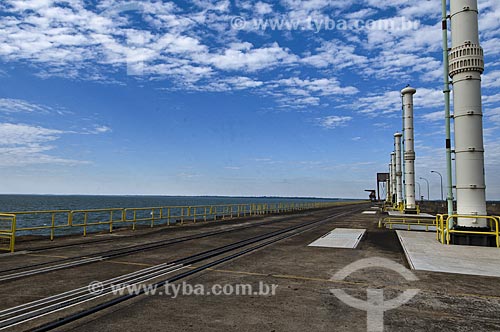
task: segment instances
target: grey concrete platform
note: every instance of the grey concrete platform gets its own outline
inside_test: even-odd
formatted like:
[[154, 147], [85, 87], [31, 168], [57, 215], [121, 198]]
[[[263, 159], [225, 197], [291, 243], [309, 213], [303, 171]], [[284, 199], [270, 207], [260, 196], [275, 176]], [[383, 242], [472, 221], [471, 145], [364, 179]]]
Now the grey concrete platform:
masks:
[[500, 249], [496, 248], [469, 246], [444, 245], [437, 241], [435, 233], [410, 232], [397, 230], [397, 233], [406, 256], [411, 267], [416, 270], [420, 270], [471, 275], [500, 277]]
[[[419, 293], [407, 304], [384, 313], [385, 331], [439, 332], [464, 331], [500, 331], [500, 278], [421, 271], [413, 271], [418, 280], [409, 282], [393, 271], [381, 268], [366, 268], [353, 273], [342, 281], [332, 279], [333, 275], [350, 264], [369, 258], [384, 258], [404, 266], [409, 266], [395, 230], [377, 229], [379, 215], [362, 215], [361, 211], [369, 209], [370, 205], [352, 206], [350, 214], [331, 219], [321, 226], [198, 273], [184, 280], [188, 285], [202, 285], [208, 289], [216, 285], [277, 285], [276, 295], [224, 296], [179, 295], [175, 298], [164, 295], [143, 295], [73, 322], [55, 331], [95, 331], [162, 331], [272, 332], [335, 331], [350, 332], [367, 331], [366, 312], [351, 307], [334, 296], [331, 289], [341, 289], [365, 302], [368, 289], [382, 289], [386, 300], [398, 296], [408, 289], [419, 289]], [[238, 231], [138, 253], [110, 260], [5, 282], [0, 289], [0, 310], [87, 285], [92, 281], [108, 279], [238, 241], [300, 223], [334, 215], [335, 208], [305, 213], [299, 213], [283, 222], [268, 223]], [[53, 249], [42, 252], [0, 257], [1, 270], [66, 257], [99, 252], [138, 244], [279, 219], [286, 216], [268, 216], [252, 219], [206, 223], [193, 226], [124, 232], [122, 237], [114, 237], [112, 241], [83, 243], [68, 248], [63, 245], [82, 239], [57, 239]], [[367, 229], [356, 250], [307, 246], [334, 228]], [[88, 304], [74, 307], [70, 311], [45, 317], [45, 322], [88, 308]], [[25, 249], [50, 243], [44, 243], [25, 245]], [[196, 264], [183, 270], [193, 269], [200, 265]], [[26, 328], [40, 326], [38, 322]]]

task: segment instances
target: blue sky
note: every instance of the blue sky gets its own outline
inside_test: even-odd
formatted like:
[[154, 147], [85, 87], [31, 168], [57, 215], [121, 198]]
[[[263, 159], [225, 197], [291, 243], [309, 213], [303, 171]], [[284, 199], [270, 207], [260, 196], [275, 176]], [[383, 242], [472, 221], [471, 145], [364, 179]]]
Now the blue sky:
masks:
[[[1, 193], [220, 195], [264, 195], [342, 197], [365, 197], [364, 189], [375, 188], [375, 172], [387, 172], [394, 132], [401, 128], [401, 104], [399, 91], [409, 83], [415, 88], [417, 175], [431, 180], [431, 198], [439, 198], [439, 177], [429, 171], [445, 172], [440, 17], [440, 1], [378, 0], [331, 0], [227, 1], [221, 0], [163, 1], [3, 0], [0, 4], [0, 161]], [[489, 199], [500, 199], [500, 94], [500, 3], [496, 0], [479, 0], [481, 40], [486, 56], [486, 69], [483, 79], [483, 91], [486, 157], [487, 195]]]

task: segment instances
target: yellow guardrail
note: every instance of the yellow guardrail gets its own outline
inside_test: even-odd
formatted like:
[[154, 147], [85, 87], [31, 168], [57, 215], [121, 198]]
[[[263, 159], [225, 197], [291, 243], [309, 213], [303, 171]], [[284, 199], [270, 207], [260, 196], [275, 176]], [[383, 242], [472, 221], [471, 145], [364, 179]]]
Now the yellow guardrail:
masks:
[[410, 215], [406, 216], [391, 216], [379, 219], [378, 228], [382, 228], [389, 225], [389, 229], [393, 229], [393, 225], [398, 225], [407, 226], [407, 229], [410, 230], [412, 226], [425, 226], [425, 230], [429, 232], [429, 227], [436, 227], [436, 219], [432, 218], [419, 217], [418, 215]]
[[448, 214], [437, 214], [436, 217], [436, 226], [437, 224], [436, 231], [436, 240], [444, 244], [444, 233], [445, 235], [444, 228], [444, 221], [447, 220], [448, 216]]
[[4, 247], [0, 246], [0, 251], [7, 251], [14, 252], [16, 235], [16, 215], [12, 214], [0, 214], [0, 239], [8, 240], [8, 246]]
[[[452, 215], [441, 214], [436, 216], [436, 221], [438, 226], [436, 232], [436, 236], [437, 240], [443, 244], [450, 245], [451, 235], [452, 233], [461, 234], [490, 235], [494, 235], [496, 238], [496, 246], [500, 249], [500, 228], [499, 230], [500, 217], [490, 216], [482, 216], [460, 215], [456, 214]], [[458, 218], [481, 219], [485, 219], [489, 221], [490, 231], [474, 231], [466, 230], [468, 231], [451, 229], [449, 224], [453, 225]], [[451, 224], [449, 221], [453, 221]]]
[[[196, 222], [213, 220], [213, 221], [263, 215], [275, 213], [283, 213], [344, 205], [366, 203], [366, 201], [354, 201], [352, 202], [324, 202], [237, 204], [206, 205], [200, 206], [174, 206], [127, 208], [90, 209], [82, 210], [58, 210], [13, 212], [6, 214], [0, 214], [0, 221], [4, 218], [9, 221], [10, 228], [0, 231], [0, 237], [10, 238], [9, 250], [14, 252], [15, 236], [22, 232], [32, 232], [48, 231], [51, 240], [55, 240], [56, 230], [82, 228], [83, 237], [87, 235], [89, 227], [105, 226], [109, 233], [113, 232], [114, 228], [131, 224], [134, 231], [138, 223], [147, 224], [151, 227], [160, 222], [167, 225], [175, 223], [183, 224], [187, 221]], [[30, 225], [23, 226], [26, 222]]]
[[[391, 211], [396, 211], [403, 212], [405, 211], [405, 207], [404, 203], [397, 204], [397, 203], [395, 204], [384, 204], [384, 212]], [[420, 213], [420, 207], [418, 206], [416, 207], [417, 213]]]
[[[50, 230], [50, 237], [52, 241], [54, 238], [55, 230], [60, 228], [71, 227], [71, 210], [51, 210], [47, 211], [32, 211], [12, 212], [11, 214], [15, 215], [17, 219], [21, 219], [27, 216], [30, 220], [42, 218], [45, 222], [42, 226], [25, 227], [16, 227], [16, 232], [27, 231]], [[55, 221], [59, 219], [63, 219], [64, 223], [57, 222]]]

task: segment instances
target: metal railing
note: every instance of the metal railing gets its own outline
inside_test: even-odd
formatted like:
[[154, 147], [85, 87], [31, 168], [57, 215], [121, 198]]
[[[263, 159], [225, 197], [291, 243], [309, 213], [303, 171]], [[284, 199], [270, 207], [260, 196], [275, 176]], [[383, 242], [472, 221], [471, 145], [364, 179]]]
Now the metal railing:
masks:
[[[384, 212], [393, 211], [398, 211], [402, 213], [405, 211], [405, 207], [404, 203], [400, 203], [402, 204], [384, 204], [383, 210]], [[421, 210], [419, 205], [416, 205], [416, 210], [417, 214], [420, 214]]]
[[[436, 230], [436, 239], [443, 244], [450, 245], [451, 235], [452, 233], [459, 234], [484, 235], [491, 235], [495, 236], [496, 240], [496, 244], [497, 248], [500, 248], [499, 223], [500, 217], [492, 216], [482, 216], [460, 215], [457, 214], [453, 215], [441, 214], [436, 216], [437, 229]], [[455, 225], [457, 218], [481, 219], [485, 219], [489, 221], [490, 231], [482, 231], [460, 230], [456, 230], [449, 227]], [[454, 221], [451, 224], [450, 221]]]
[[[6, 214], [0, 214], [0, 221], [6, 219], [9, 226], [0, 230], [0, 238], [10, 238], [10, 244], [8, 249], [13, 252], [14, 250], [16, 236], [25, 235], [48, 235], [53, 241], [59, 229], [65, 235], [75, 234], [74, 229], [81, 229], [83, 236], [87, 236], [89, 231], [104, 231], [112, 233], [115, 228], [121, 228], [132, 225], [132, 230], [136, 230], [137, 225], [149, 226], [178, 224], [182, 225], [187, 222], [213, 221], [263, 215], [277, 213], [283, 213], [330, 207], [338, 205], [345, 205], [365, 203], [365, 201], [355, 201], [351, 202], [326, 202], [235, 204], [192, 206], [172, 206], [129, 208], [88, 209], [84, 210], [57, 210], [13, 212]], [[0, 246], [0, 250], [6, 250]]]
[[[407, 227], [408, 230], [411, 230], [412, 226], [421, 226], [425, 227], [425, 231], [429, 231], [429, 227], [436, 227], [436, 219], [432, 218], [415, 216], [407, 215], [409, 216], [391, 216], [379, 219], [378, 227], [380, 228], [388, 226], [389, 229], [393, 229], [393, 225], [399, 225]], [[431, 230], [434, 231], [434, 229]]]
[[[0, 246], [0, 251], [7, 251], [14, 252], [15, 244], [16, 222], [16, 215], [12, 214], [0, 214], [0, 239], [7, 240], [8, 246], [4, 247], [4, 246]], [[3, 240], [1, 244], [3, 245]]]

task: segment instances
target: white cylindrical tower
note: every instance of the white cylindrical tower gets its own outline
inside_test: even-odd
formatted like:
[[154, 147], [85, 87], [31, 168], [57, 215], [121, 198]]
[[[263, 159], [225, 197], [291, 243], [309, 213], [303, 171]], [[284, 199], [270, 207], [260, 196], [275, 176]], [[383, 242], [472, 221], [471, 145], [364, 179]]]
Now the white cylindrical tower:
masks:
[[392, 190], [391, 194], [392, 194], [391, 198], [391, 202], [395, 203], [395, 196], [397, 192], [396, 173], [396, 161], [395, 152], [392, 152], [391, 155], [392, 172], [391, 175], [391, 184]]
[[[451, 0], [451, 22], [452, 48], [449, 55], [449, 70], [453, 85], [456, 167], [457, 213], [464, 215], [486, 215], [486, 210], [483, 133], [481, 91], [481, 75], [484, 70], [484, 60], [483, 51], [479, 43], [478, 22], [478, 13], [477, 0]], [[474, 219], [458, 218], [458, 226], [467, 227], [487, 227], [487, 221], [479, 218]]]
[[395, 171], [396, 179], [396, 200], [399, 207], [402, 203], [403, 204], [402, 181], [402, 168], [401, 151], [402, 135], [401, 133], [398, 133], [394, 134], [394, 139], [396, 166], [396, 173]]
[[406, 201], [405, 210], [416, 210], [415, 187], [415, 162], [414, 139], [414, 119], [413, 100], [413, 96], [416, 92], [415, 88], [407, 87], [401, 91], [403, 101], [404, 129], [404, 172], [405, 194], [406, 196], [405, 203]]
[[386, 183], [386, 203], [390, 203], [392, 199], [392, 161], [390, 162], [388, 166], [389, 166], [389, 177], [387, 182]]

